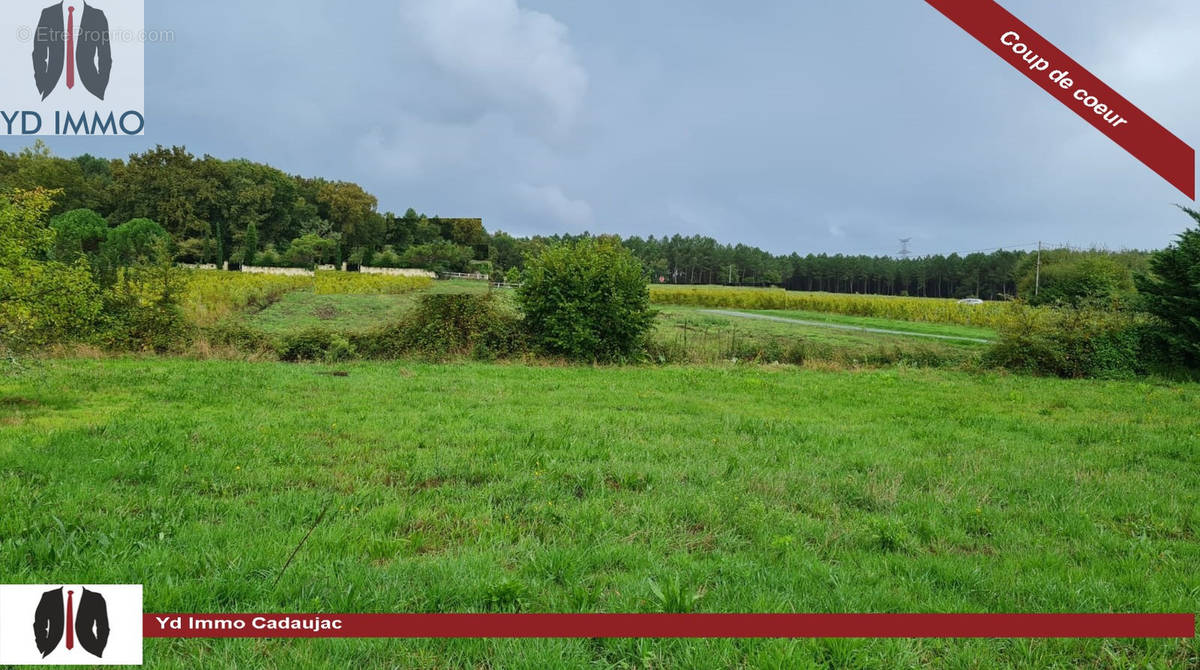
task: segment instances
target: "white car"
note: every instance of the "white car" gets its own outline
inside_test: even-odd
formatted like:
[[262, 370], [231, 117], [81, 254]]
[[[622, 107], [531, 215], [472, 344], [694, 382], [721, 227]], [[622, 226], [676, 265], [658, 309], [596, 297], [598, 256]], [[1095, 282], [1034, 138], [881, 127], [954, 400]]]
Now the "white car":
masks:
[[970, 298], [966, 299], [960, 300], [957, 303], [965, 305], [980, 305], [985, 304], [983, 300], [975, 298]]

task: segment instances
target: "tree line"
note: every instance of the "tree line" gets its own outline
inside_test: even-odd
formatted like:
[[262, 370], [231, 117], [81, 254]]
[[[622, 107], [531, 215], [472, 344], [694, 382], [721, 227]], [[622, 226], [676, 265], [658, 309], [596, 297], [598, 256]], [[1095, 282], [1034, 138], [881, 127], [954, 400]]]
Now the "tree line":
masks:
[[[0, 190], [61, 189], [50, 215], [56, 217], [86, 209], [114, 227], [139, 218], [156, 222], [170, 234], [176, 260], [183, 262], [305, 266], [343, 263], [453, 271], [484, 270], [500, 277], [522, 267], [530, 250], [555, 242], [574, 241], [591, 235], [520, 238], [501, 231], [487, 232], [481, 219], [430, 217], [410, 208], [402, 214], [379, 210], [377, 198], [355, 183], [292, 175], [262, 163], [194, 156], [183, 147], [159, 147], [121, 159], [103, 159], [86, 154], [72, 159], [55, 157], [41, 142], [18, 153], [0, 152]], [[794, 290], [955, 298], [1034, 298], [1041, 287], [1035, 283], [1035, 253], [1025, 250], [924, 256], [917, 258], [837, 254], [777, 255], [745, 244], [723, 244], [710, 237], [676, 235], [668, 237], [630, 237], [622, 240], [655, 283], [781, 286]], [[1144, 268], [1148, 254], [1089, 252], [1090, 256], [1104, 258], [1105, 271], [1123, 275], [1114, 279], [1120, 286], [1132, 288], [1132, 274]], [[1043, 255], [1042, 265], [1048, 281], [1054, 281], [1053, 262], [1076, 264], [1077, 251]]]

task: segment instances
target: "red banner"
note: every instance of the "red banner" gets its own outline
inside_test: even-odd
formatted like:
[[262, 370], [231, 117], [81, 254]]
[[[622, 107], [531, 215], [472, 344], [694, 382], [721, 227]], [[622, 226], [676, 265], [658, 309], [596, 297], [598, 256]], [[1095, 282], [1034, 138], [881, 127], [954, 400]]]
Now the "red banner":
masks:
[[1040, 35], [992, 0], [926, 0], [935, 8], [1044, 89], [1193, 200], [1195, 196], [1195, 151]]
[[144, 614], [144, 637], [159, 638], [665, 638], [1188, 638], [1195, 636], [1195, 615], [1189, 614], [688, 614], [170, 614]]

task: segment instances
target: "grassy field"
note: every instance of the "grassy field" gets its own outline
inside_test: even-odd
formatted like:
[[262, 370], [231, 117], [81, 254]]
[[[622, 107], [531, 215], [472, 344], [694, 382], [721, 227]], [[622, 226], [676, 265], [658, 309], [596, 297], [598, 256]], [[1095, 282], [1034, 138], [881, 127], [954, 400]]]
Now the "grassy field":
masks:
[[[659, 314], [651, 340], [652, 351], [665, 351], [668, 360], [698, 363], [714, 363], [736, 359], [743, 361], [803, 363], [849, 367], [903, 363], [938, 366], [958, 366], [972, 361], [988, 345], [972, 341], [943, 340], [831, 328], [820, 325], [749, 319], [727, 314], [717, 314], [695, 307], [657, 306]], [[951, 335], [965, 337], [987, 337], [994, 334], [987, 330], [940, 324], [920, 324], [891, 320], [816, 313], [780, 311], [758, 311], [745, 314], [761, 314], [814, 321], [832, 325], [889, 329], [903, 332]]]
[[[972, 360], [982, 348], [981, 343], [937, 341], [920, 337], [840, 330], [819, 324], [887, 329], [906, 333], [986, 339], [996, 335], [988, 329], [963, 325], [919, 322], [818, 312], [747, 310], [747, 312], [811, 321], [815, 324], [780, 323], [707, 313], [704, 307], [658, 305], [660, 315], [651, 339], [651, 360], [665, 362], [716, 363], [733, 360], [856, 367], [906, 363], [937, 366], [959, 366]], [[193, 287], [189, 313], [198, 325], [213, 322], [217, 313], [225, 319], [239, 320], [251, 328], [277, 338], [316, 328], [339, 333], [359, 333], [403, 320], [421, 295], [429, 293], [488, 293], [486, 282], [444, 281], [414, 285], [413, 280], [318, 273], [315, 287], [312, 279], [243, 275], [231, 273], [200, 273]], [[511, 303], [514, 294], [510, 289], [491, 292], [504, 304]]]
[[986, 327], [951, 324], [915, 322], [883, 318], [850, 316], [841, 314], [791, 310], [746, 310], [751, 313], [808, 321], [815, 321], [829, 324], [893, 330], [912, 333], [988, 340], [993, 339], [998, 335], [995, 331]]
[[[971, 321], [973, 315], [997, 313], [1001, 306], [965, 307], [953, 301], [795, 293], [778, 290], [713, 287], [651, 287], [660, 315], [650, 339], [648, 361], [663, 363], [718, 363], [730, 361], [776, 362], [846, 368], [903, 364], [939, 367], [972, 367], [986, 345], [979, 342], [938, 340], [927, 336], [993, 339], [996, 332]], [[486, 282], [420, 280], [328, 272], [317, 273], [315, 279], [198, 271], [189, 293], [186, 311], [192, 324], [239, 323], [275, 339], [315, 329], [344, 334], [361, 333], [402, 321], [421, 295], [432, 293], [494, 293], [502, 304], [511, 305], [515, 294], [509, 289], [490, 290]], [[726, 309], [812, 323], [783, 323], [708, 312], [713, 309]], [[853, 331], [844, 327], [886, 329], [896, 333]], [[818, 311], [783, 309], [799, 303]]]
[[412, 297], [403, 295], [337, 295], [317, 294], [305, 291], [289, 293], [267, 308], [246, 318], [248, 325], [267, 333], [275, 335], [294, 333], [312, 328], [320, 328], [342, 332], [361, 332], [385, 323], [400, 320], [412, 305]]
[[[456, 612], [652, 612], [687, 608], [715, 612], [1195, 612], [1200, 597], [1200, 385], [1065, 381], [904, 368], [837, 374], [766, 366], [620, 368], [373, 364], [330, 367], [150, 359], [41, 361], [0, 378], [0, 575], [13, 582], [145, 583], [147, 611]], [[1198, 667], [1196, 641], [274, 641], [146, 641], [149, 667], [784, 668]], [[331, 511], [274, 587], [288, 556], [325, 507]]]
[[658, 304], [746, 310], [794, 310], [889, 319], [901, 321], [950, 324], [988, 328], [996, 326], [1005, 320], [1011, 307], [1008, 303], [990, 302], [979, 305], [962, 305], [955, 300], [912, 297], [786, 291], [782, 289], [711, 286], [651, 285], [651, 300]]

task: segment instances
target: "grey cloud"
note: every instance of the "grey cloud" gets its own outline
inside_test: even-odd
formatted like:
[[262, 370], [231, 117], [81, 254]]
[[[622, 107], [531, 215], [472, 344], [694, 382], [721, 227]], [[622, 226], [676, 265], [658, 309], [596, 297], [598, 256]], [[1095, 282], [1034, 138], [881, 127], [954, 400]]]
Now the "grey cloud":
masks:
[[448, 76], [459, 79], [465, 87], [484, 95], [487, 102], [531, 116], [536, 125], [547, 129], [556, 137], [569, 132], [574, 124], [588, 86], [588, 75], [579, 64], [567, 36], [567, 27], [547, 14], [523, 8], [514, 0], [408, 0], [402, 4], [402, 13], [414, 39], [426, 56]]
[[547, 217], [561, 228], [557, 231], [551, 230], [542, 232], [555, 232], [580, 233], [594, 225], [594, 217], [591, 205], [585, 201], [568, 197], [559, 186], [551, 185], [534, 186], [527, 184], [518, 184], [515, 191], [519, 199], [535, 213]]
[[[847, 2], [631, 0], [362, 0], [351, 5], [325, 0], [248, 3], [214, 0], [208, 3], [147, 3], [147, 24], [176, 30], [175, 43], [147, 46], [147, 137], [143, 140], [62, 139], [51, 144], [58, 153], [121, 155], [157, 144], [186, 144], [194, 152], [271, 162], [288, 171], [358, 181], [379, 195], [382, 207], [401, 212], [408, 207], [446, 216], [484, 216], [486, 225], [519, 233], [547, 233], [583, 224], [595, 231], [643, 235], [697, 232], [782, 252], [895, 252], [900, 237], [912, 237], [915, 253], [963, 251], [1038, 241], [1142, 247], [1164, 246], [1187, 222], [1171, 205], [1183, 196], [920, 0], [852, 0]], [[1200, 64], [1190, 36], [1200, 33], [1200, 5], [1190, 0], [1151, 0], [1147, 2], [1005, 0], [1004, 5], [1186, 141], [1200, 139]], [[7, 140], [10, 151], [28, 142]]]

